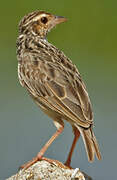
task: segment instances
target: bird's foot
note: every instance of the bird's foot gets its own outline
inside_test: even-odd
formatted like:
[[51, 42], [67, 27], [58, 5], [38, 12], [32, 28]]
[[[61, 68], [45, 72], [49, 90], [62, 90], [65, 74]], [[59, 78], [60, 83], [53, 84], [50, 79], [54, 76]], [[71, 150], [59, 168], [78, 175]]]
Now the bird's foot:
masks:
[[59, 161], [54, 159], [50, 159], [48, 158], [42, 157], [42, 160], [44, 160], [52, 164], [55, 164], [61, 168], [67, 169], [70, 168]]
[[41, 160], [41, 158], [40, 160], [37, 156], [35, 157], [31, 160], [21, 166], [20, 165], [20, 169], [27, 169], [38, 161]]
[[56, 164], [60, 167], [65, 169], [69, 168], [69, 167], [63, 164], [57, 160], [51, 159], [37, 155], [36, 157], [35, 157], [31, 160], [21, 166], [20, 165], [20, 169], [27, 169], [34, 164], [39, 161], [43, 160], [49, 162], [51, 164]]
[[71, 164], [71, 160], [68, 159], [64, 164], [66, 166], [70, 169], [74, 169], [69, 165]]

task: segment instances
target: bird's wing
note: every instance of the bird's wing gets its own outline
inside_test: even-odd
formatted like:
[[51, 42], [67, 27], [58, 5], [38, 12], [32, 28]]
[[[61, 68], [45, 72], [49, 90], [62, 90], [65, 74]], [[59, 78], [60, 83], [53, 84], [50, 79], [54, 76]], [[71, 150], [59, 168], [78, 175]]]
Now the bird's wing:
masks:
[[29, 54], [24, 59], [28, 62], [26, 63], [20, 63], [19, 66], [19, 77], [21, 84], [27, 87], [27, 88], [30, 92], [35, 98], [39, 98], [39, 99], [43, 105], [44, 104], [55, 111], [63, 115], [78, 125], [88, 128], [91, 123], [92, 125], [92, 114], [90, 101], [85, 87], [77, 71], [74, 75], [74, 79], [73, 76], [68, 70], [63, 66], [57, 63], [46, 61], [39, 60], [39, 59], [35, 61], [35, 57], [31, 62]]

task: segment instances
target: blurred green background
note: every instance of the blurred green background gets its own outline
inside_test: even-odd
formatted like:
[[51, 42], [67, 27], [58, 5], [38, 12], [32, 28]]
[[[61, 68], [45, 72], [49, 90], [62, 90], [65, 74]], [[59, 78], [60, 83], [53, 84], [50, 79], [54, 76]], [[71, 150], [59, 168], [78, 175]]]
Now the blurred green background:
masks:
[[[34, 157], [44, 144], [55, 131], [56, 130], [51, 120], [45, 115], [44, 115], [31, 99], [25, 89], [21, 87], [18, 81], [17, 74], [16, 43], [16, 39], [18, 35], [18, 24], [20, 19], [26, 14], [38, 9], [47, 11], [59, 15], [67, 17], [69, 21], [56, 27], [48, 36], [48, 40], [59, 48], [64, 51], [66, 55], [70, 57], [77, 66], [87, 86], [88, 91], [92, 101], [94, 113], [95, 129], [95, 133], [100, 145], [103, 159], [99, 163], [96, 159], [94, 163], [88, 163], [81, 137], [77, 145], [72, 160], [72, 167], [78, 167], [96, 180], [116, 179], [117, 163], [117, 82], [117, 1], [113, 0], [109, 1], [109, 0], [70, 1], [66, 0], [57, 1], [53, 0], [44, 1], [36, 0], [21, 0], [19, 1], [14, 0], [10, 1], [1, 1], [0, 10], [0, 180], [4, 179], [15, 173], [20, 165]], [[73, 137], [72, 131], [70, 125], [66, 124], [66, 127], [63, 133], [52, 145], [44, 155], [50, 158], [56, 159], [65, 162]]]

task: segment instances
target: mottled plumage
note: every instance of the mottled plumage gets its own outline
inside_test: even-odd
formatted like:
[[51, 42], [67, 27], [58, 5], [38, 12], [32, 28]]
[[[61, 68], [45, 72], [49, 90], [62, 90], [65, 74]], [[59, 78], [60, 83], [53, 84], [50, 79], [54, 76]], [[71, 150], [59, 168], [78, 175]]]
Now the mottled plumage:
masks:
[[[77, 134], [81, 134], [83, 138], [85, 145], [89, 161], [93, 161], [95, 153], [98, 159], [101, 159], [101, 157], [96, 139], [92, 130], [93, 122], [93, 116], [92, 109], [89, 97], [86, 88], [76, 67], [71, 60], [66, 57], [64, 53], [48, 42], [46, 38], [47, 34], [53, 27], [62, 22], [66, 21], [66, 19], [60, 16], [55, 16], [49, 13], [42, 11], [36, 11], [25, 16], [21, 21], [19, 25], [19, 36], [17, 42], [18, 73], [19, 79], [22, 86], [26, 88], [32, 97], [41, 109], [52, 118], [59, 132], [59, 128], [64, 128], [63, 120], [66, 120], [72, 125], [75, 137], [76, 138]], [[68, 160], [66, 164], [70, 165], [71, 158], [72, 152]], [[45, 151], [41, 154], [43, 155]]]

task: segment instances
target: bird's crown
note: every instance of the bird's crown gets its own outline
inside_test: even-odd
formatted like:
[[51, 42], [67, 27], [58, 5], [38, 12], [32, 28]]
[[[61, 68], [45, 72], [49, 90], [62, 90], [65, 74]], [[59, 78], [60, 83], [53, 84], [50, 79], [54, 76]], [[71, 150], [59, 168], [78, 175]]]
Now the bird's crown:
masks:
[[42, 37], [45, 37], [50, 30], [58, 24], [59, 24], [66, 21], [66, 18], [65, 18], [61, 16], [57, 16], [50, 13], [48, 13], [44, 11], [37, 11], [33, 12], [28, 14], [29, 15], [24, 16], [22, 20], [20, 22], [19, 26], [19, 30], [20, 34], [25, 34], [32, 33], [34, 35], [38, 35]]

